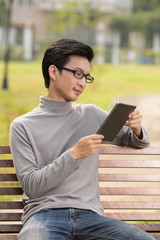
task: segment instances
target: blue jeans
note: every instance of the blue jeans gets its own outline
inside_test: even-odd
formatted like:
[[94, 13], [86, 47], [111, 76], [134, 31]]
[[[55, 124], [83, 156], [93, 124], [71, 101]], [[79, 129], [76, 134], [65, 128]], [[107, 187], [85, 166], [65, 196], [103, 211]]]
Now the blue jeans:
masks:
[[93, 212], [89, 210], [85, 210], [69, 208], [70, 209], [47, 209], [39, 212], [33, 215], [24, 225], [18, 236], [18, 240], [81, 240], [105, 240], [103, 239], [112, 240], [151, 240], [156, 239], [147, 233], [127, 223], [114, 219], [104, 217]]

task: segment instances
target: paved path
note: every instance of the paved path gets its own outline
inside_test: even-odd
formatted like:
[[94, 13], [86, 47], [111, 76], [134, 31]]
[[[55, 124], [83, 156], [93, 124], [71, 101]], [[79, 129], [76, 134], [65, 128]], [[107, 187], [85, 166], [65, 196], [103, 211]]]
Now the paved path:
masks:
[[142, 123], [148, 130], [150, 135], [151, 142], [151, 146], [160, 146], [160, 94], [152, 94], [148, 95], [143, 95], [131, 96], [116, 98], [111, 105], [111, 109], [115, 103], [118, 102], [123, 102], [136, 105], [137, 107], [141, 112], [143, 116]]

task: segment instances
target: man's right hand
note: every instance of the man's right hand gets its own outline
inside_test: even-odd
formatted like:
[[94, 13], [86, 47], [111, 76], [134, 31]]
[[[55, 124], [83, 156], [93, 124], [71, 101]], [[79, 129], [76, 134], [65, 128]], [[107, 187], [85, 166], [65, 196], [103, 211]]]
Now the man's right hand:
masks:
[[95, 134], [93, 135], [86, 136], [80, 139], [70, 150], [70, 152], [72, 156], [74, 159], [75, 160], [87, 157], [91, 155], [96, 152], [99, 148], [103, 138], [105, 137], [103, 135]]

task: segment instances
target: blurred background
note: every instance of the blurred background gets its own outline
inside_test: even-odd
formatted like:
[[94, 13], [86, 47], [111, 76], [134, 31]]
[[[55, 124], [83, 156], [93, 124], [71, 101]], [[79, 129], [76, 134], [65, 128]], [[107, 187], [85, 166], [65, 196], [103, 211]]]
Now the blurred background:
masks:
[[143, 115], [143, 122], [150, 132], [152, 146], [160, 146], [160, 35], [160, 0], [71, 0], [0, 0], [0, 106], [0, 145], [9, 144], [9, 129], [11, 121], [18, 116], [30, 111], [39, 104], [39, 96], [46, 94], [41, 71], [41, 62], [45, 49], [56, 40], [62, 38], [73, 38], [86, 43], [92, 46], [95, 52], [95, 58], [91, 68], [91, 73], [95, 78], [93, 84], [89, 85], [78, 101], [84, 103], [92, 103], [108, 111], [110, 110], [116, 101], [122, 101], [137, 105]]

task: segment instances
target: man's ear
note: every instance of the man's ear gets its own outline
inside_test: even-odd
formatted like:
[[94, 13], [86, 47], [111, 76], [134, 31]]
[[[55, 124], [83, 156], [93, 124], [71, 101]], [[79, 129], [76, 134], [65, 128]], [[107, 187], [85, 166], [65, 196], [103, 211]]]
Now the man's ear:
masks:
[[56, 79], [56, 75], [57, 69], [55, 65], [50, 65], [48, 69], [49, 74], [50, 78], [51, 79], [55, 80]]

